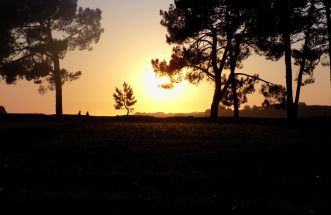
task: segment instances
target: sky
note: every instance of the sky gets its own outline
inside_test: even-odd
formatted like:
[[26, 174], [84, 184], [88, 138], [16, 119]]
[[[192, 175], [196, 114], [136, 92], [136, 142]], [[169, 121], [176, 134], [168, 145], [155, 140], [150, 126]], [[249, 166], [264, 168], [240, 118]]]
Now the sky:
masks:
[[[161, 16], [159, 14], [160, 9], [167, 10], [174, 0], [79, 0], [78, 4], [83, 7], [98, 8], [102, 9], [102, 26], [105, 31], [101, 36], [99, 43], [95, 45], [92, 51], [80, 51], [68, 52], [65, 58], [61, 62], [61, 67], [73, 72], [79, 70], [83, 72], [82, 77], [76, 81], [66, 83], [63, 88], [63, 110], [65, 114], [76, 114], [80, 110], [84, 113], [89, 110], [90, 115], [108, 116], [125, 114], [125, 110], [119, 111], [114, 109], [114, 103], [113, 94], [116, 86], [121, 88], [124, 81], [130, 84], [138, 101], [134, 107], [136, 112], [155, 112], [176, 113], [203, 112], [210, 107], [213, 94], [213, 84], [206, 81], [196, 86], [185, 81], [176, 86], [174, 90], [165, 90], [157, 86], [162, 82], [155, 77], [150, 61], [156, 58], [169, 60], [171, 53], [172, 47], [166, 43], [166, 29], [160, 25]], [[0, 105], [4, 106], [9, 113], [32, 113], [55, 114], [55, 92], [49, 92], [43, 96], [38, 93], [38, 85], [22, 80], [13, 85], [7, 85], [1, 79], [0, 84]], [[303, 87], [300, 101], [310, 105], [331, 105], [331, 93], [329, 68], [320, 66], [315, 71], [316, 80], [314, 84]], [[242, 71], [252, 74], [259, 74], [261, 78], [280, 84], [285, 84], [285, 70], [283, 61], [275, 62], [268, 61], [259, 56], [251, 56], [244, 64]], [[261, 105], [263, 99], [258, 90], [248, 97], [248, 105]]]

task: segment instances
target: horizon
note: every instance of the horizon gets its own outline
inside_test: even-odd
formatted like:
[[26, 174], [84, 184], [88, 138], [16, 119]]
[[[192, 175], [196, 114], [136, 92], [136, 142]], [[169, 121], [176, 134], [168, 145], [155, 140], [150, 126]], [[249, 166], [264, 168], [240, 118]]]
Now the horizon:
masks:
[[[196, 115], [206, 114], [206, 118], [210, 116], [206, 113], [209, 111], [209, 113], [211, 109], [210, 108], [203, 111], [191, 112], [135, 112], [130, 115], [139, 116], [143, 116], [147, 115], [156, 116], [160, 114], [163, 115], [183, 115], [198, 114]], [[260, 111], [267, 110], [273, 110], [273, 111], [286, 113], [286, 110], [279, 109], [272, 107], [267, 107], [252, 105], [253, 106], [247, 105], [246, 105], [238, 109], [241, 111], [254, 111], [253, 107], [254, 108], [258, 108], [262, 110]], [[50, 114], [34, 112], [29, 113], [23, 112], [25, 113], [8, 112], [6, 109], [7, 113], [7, 114], [14, 115], [44, 115], [51, 116], [56, 114], [54, 113], [50, 113]], [[317, 108], [315, 107], [326, 108], [331, 108], [331, 105], [308, 105], [304, 103], [299, 103], [304, 105], [300, 107]], [[90, 117], [91, 116], [100, 117], [110, 117], [121, 116], [125, 116], [125, 114], [109, 115], [93, 115], [95, 114], [89, 112]], [[232, 111], [233, 113], [233, 108], [220, 105], [220, 110], [219, 110], [221, 113], [220, 117], [222, 117], [222, 111]], [[76, 113], [68, 114], [64, 113], [63, 115], [71, 116], [75, 116], [78, 114]], [[82, 116], [83, 116], [87, 113], [86, 112], [82, 112]], [[246, 108], [246, 106], [250, 106], [248, 110]], [[322, 117], [324, 113], [321, 113]]]

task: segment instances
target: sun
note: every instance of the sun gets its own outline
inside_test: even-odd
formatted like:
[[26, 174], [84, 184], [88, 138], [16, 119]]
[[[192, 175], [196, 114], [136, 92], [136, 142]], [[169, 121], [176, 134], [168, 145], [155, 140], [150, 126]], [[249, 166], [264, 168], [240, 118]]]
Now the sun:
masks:
[[153, 68], [149, 68], [145, 70], [144, 75], [143, 84], [142, 88], [145, 90], [146, 94], [150, 96], [154, 100], [160, 102], [174, 102], [181, 99], [184, 95], [185, 88], [184, 83], [181, 83], [175, 84], [174, 88], [169, 89], [165, 89], [160, 86], [160, 85], [170, 83], [170, 81], [168, 77], [160, 77], [162, 78], [156, 77], [156, 76], [152, 69]]

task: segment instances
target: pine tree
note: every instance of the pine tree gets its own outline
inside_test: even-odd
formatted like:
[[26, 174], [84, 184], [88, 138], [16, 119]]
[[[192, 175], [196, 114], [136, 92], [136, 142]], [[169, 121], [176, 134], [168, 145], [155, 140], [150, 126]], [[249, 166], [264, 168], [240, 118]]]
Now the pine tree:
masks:
[[115, 92], [113, 95], [115, 101], [115, 105], [114, 106], [116, 110], [119, 110], [126, 109], [128, 117], [129, 113], [133, 111], [135, 109], [130, 106], [133, 106], [137, 101], [134, 96], [133, 93], [133, 91], [130, 85], [125, 82], [123, 84], [123, 91], [117, 88], [116, 86], [115, 91]]
[[[44, 83], [48, 83], [48, 89], [56, 91], [56, 115], [61, 117], [63, 112], [62, 105], [62, 85], [67, 81], [71, 81], [80, 77], [81, 71], [71, 73], [60, 67], [61, 60], [65, 57], [67, 51], [92, 49], [92, 44], [98, 42], [103, 31], [101, 27], [101, 9], [78, 8], [77, 0], [39, 0], [23, 1], [15, 0], [14, 3], [18, 17], [23, 17], [15, 20], [15, 25], [10, 25], [10, 41], [12, 46], [6, 47], [10, 52], [3, 55], [0, 60], [4, 63], [0, 67], [0, 75], [5, 79], [7, 83], [13, 83], [19, 78], [24, 78], [37, 84], [41, 84], [39, 91], [43, 94], [47, 88]], [[9, 4], [5, 4], [6, 8], [9, 8]], [[2, 40], [8, 39], [3, 37]]]

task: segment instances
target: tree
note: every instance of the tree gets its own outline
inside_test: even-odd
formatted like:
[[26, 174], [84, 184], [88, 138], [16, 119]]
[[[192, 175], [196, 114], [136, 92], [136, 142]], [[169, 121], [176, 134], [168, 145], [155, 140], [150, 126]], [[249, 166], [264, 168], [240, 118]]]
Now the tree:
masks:
[[291, 35], [297, 33], [296, 31], [292, 31], [291, 20], [291, 14], [293, 7], [289, 0], [270, 0], [265, 2], [262, 6], [259, 11], [258, 24], [258, 30], [257, 30], [259, 38], [258, 37], [257, 41], [259, 48], [258, 53], [266, 55], [267, 59], [278, 60], [285, 52], [286, 79], [286, 84], [287, 108], [288, 118], [293, 118], [293, 106], [292, 83], [292, 64], [291, 57], [292, 53], [291, 48]]
[[[252, 94], [255, 90], [255, 84], [259, 81], [265, 82], [264, 80], [259, 78], [258, 75], [252, 76], [242, 73], [236, 73], [236, 68], [243, 68], [241, 62], [246, 59], [251, 55], [251, 45], [254, 35], [252, 31], [255, 20], [253, 15], [258, 2], [252, 1], [249, 2], [240, 0], [229, 0], [224, 3], [226, 7], [225, 14], [225, 23], [226, 41], [229, 46], [228, 67], [230, 71], [229, 81], [231, 82], [231, 92], [225, 94], [221, 101], [226, 105], [231, 100], [234, 108], [234, 119], [238, 120], [239, 116], [239, 108], [241, 103], [247, 102], [246, 94]], [[238, 79], [238, 75], [245, 76], [245, 78]], [[227, 101], [223, 98], [228, 98]]]
[[[298, 75], [296, 79], [297, 85], [294, 103], [294, 112], [296, 118], [298, 115], [300, 97], [301, 87], [315, 82], [313, 74], [314, 70], [319, 63], [324, 50], [323, 47], [324, 37], [325, 33], [321, 35], [321, 31], [320, 27], [319, 22], [322, 18], [322, 14], [316, 6], [317, 0], [311, 0], [307, 2], [306, 12], [304, 12], [302, 17], [303, 21], [303, 37], [302, 48], [299, 50], [294, 48], [292, 56], [295, 61], [295, 65], [299, 67]], [[304, 79], [304, 76], [308, 76], [308, 77]]]
[[[238, 7], [234, 5], [245, 1], [212, 0], [206, 1], [201, 5], [201, 1], [183, 0], [177, 0], [171, 4], [168, 11], [161, 11], [162, 20], [160, 24], [167, 28], [167, 43], [175, 45], [171, 59], [169, 63], [158, 59], [152, 60], [154, 71], [158, 76], [168, 76], [171, 82], [169, 85], [164, 85], [165, 88], [172, 88], [174, 83], [182, 81], [184, 77], [192, 83], [199, 84], [202, 80], [206, 79], [214, 83], [214, 91], [213, 100], [211, 106], [211, 118], [216, 119], [218, 116], [219, 103], [222, 102], [227, 105], [234, 105], [236, 119], [239, 115], [239, 104], [247, 101], [246, 94], [254, 92], [253, 82], [259, 79], [258, 76], [248, 76], [244, 79], [237, 79], [239, 75], [247, 75], [243, 73], [236, 74], [234, 69], [243, 67], [241, 63], [251, 54], [249, 46], [249, 26], [252, 21], [251, 13], [247, 12], [254, 7]], [[223, 74], [224, 69], [230, 69], [232, 73], [228, 76]], [[237, 96], [239, 91], [242, 96]]]
[[325, 27], [323, 28], [327, 30], [326, 31], [325, 35], [327, 35], [327, 41], [326, 39], [327, 46], [326, 51], [328, 55], [329, 59], [329, 63], [330, 73], [330, 83], [331, 81], [331, 51], [330, 47], [331, 41], [331, 5], [330, 0], [321, 0], [322, 6], [322, 7], [324, 10], [325, 19], [324, 17], [324, 23], [323, 23]]
[[[277, 95], [277, 100], [284, 98], [287, 111], [287, 117], [291, 120], [297, 117], [298, 108], [301, 86], [306, 84], [313, 83], [313, 72], [320, 59], [322, 48], [322, 41], [319, 37], [320, 34], [318, 21], [320, 18], [320, 12], [316, 7], [317, 0], [266, 0], [260, 7], [258, 11], [255, 33], [256, 35], [256, 43], [257, 47], [256, 52], [261, 55], [265, 55], [268, 60], [279, 60], [283, 55], [285, 60], [286, 76], [286, 90], [281, 90], [282, 87], [276, 90], [272, 87], [271, 95], [275, 95], [275, 93], [281, 93], [286, 92], [284, 96]], [[294, 58], [294, 65], [299, 67], [298, 77], [296, 78], [297, 84], [295, 100], [293, 102], [293, 97], [292, 80], [293, 74], [292, 62]], [[301, 44], [303, 46], [300, 50], [293, 48]], [[303, 75], [309, 75], [308, 79], [303, 80]], [[263, 94], [268, 95], [265, 87]]]
[[126, 109], [128, 117], [129, 113], [133, 111], [135, 109], [130, 107], [137, 103], [137, 101], [134, 96], [133, 93], [133, 91], [130, 85], [125, 82], [123, 84], [123, 91], [118, 89], [116, 86], [115, 91], [115, 92], [113, 95], [114, 101], [115, 99], [115, 104], [114, 106], [116, 110], [119, 110]]
[[0, 8], [6, 8], [0, 14], [0, 27], [1, 25], [0, 32], [0, 71], [1, 73], [1, 68], [6, 62], [6, 61], [13, 49], [14, 44], [12, 43], [14, 42], [12, 37], [11, 36], [11, 29], [17, 24], [18, 20], [22, 20], [21, 18], [16, 7], [18, 5], [18, 1], [14, 0], [10, 1], [1, 1], [0, 4]]
[[77, 0], [50, 0], [46, 1], [40, 0], [32, 0], [30, 1], [18, 1], [17, 10], [24, 14], [24, 19], [11, 29], [11, 38], [15, 40], [14, 47], [1, 68], [1, 75], [6, 79], [7, 83], [14, 83], [19, 78], [24, 78], [28, 80], [32, 80], [37, 84], [41, 84], [39, 91], [43, 94], [47, 89], [44, 84], [49, 82], [48, 89], [56, 91], [56, 115], [61, 116], [63, 112], [62, 103], [62, 85], [67, 81], [71, 81], [80, 77], [81, 73], [80, 71], [72, 73], [60, 67], [60, 60], [64, 58], [67, 51], [80, 50], [92, 50], [92, 43], [97, 43], [103, 31], [100, 24], [101, 18], [101, 9], [77, 8]]
[[[5, 62], [5, 60], [9, 55], [11, 48], [12, 48], [11, 45], [10, 39], [11, 40], [10, 36], [9, 27], [4, 25], [2, 22], [0, 25], [1, 26], [0, 33], [0, 71], [1, 73], [1, 68]], [[0, 19], [1, 21], [1, 17]]]

